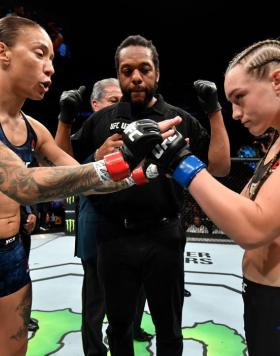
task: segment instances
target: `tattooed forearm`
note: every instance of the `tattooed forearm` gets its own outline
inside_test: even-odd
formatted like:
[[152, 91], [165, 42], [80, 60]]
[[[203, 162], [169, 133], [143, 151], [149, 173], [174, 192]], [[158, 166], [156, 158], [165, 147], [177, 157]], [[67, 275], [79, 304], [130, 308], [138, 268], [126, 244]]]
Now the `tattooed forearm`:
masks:
[[21, 204], [32, 204], [64, 197], [69, 195], [78, 194], [89, 190], [93, 193], [107, 193], [127, 188], [128, 184], [124, 181], [118, 182], [110, 182], [102, 183], [95, 171], [92, 163], [80, 166], [46, 167], [39, 167], [33, 168], [17, 167], [11, 168], [11, 165], [7, 164], [6, 165], [0, 164], [0, 190], [7, 195]]
[[90, 190], [94, 194], [108, 193], [124, 189], [130, 187], [126, 181], [116, 182], [101, 182], [96, 172], [92, 163], [84, 165], [78, 166], [44, 167], [26, 168], [24, 164], [17, 155], [0, 142], [0, 191], [21, 204], [34, 204], [43, 201], [49, 201], [55, 199], [62, 198], [71, 195], [79, 194]]

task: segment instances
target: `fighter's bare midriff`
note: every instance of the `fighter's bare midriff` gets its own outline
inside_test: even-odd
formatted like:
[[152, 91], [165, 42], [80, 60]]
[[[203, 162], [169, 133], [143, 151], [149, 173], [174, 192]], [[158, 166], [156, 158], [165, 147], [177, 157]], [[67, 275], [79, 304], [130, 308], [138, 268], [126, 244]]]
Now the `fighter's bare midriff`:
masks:
[[0, 239], [7, 238], [12, 236], [18, 233], [19, 229], [20, 219], [20, 213], [19, 204], [13, 200], [4, 195], [5, 194], [0, 193], [0, 207], [1, 205], [0, 212]]
[[[279, 259], [280, 251], [280, 236], [271, 242], [267, 244], [254, 249], [245, 250], [242, 264], [243, 275], [249, 280], [260, 284], [278, 287], [280, 287], [280, 263]], [[241, 195], [246, 196], [248, 199], [249, 197], [248, 189], [244, 188]], [[270, 154], [268, 160], [272, 158]]]
[[245, 251], [243, 259], [243, 274], [247, 279], [260, 284], [268, 285], [273, 286], [280, 287], [280, 263], [279, 259], [280, 251], [280, 236], [268, 244], [252, 250]]

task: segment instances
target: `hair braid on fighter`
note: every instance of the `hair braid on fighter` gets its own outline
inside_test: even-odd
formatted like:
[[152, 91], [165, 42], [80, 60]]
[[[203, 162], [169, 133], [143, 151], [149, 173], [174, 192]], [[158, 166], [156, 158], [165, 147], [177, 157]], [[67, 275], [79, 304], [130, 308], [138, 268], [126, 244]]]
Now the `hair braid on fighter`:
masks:
[[201, 169], [206, 168], [206, 164], [201, 161], [195, 156], [192, 153], [189, 149], [189, 147], [186, 142], [182, 135], [176, 130], [174, 135], [167, 138], [161, 143], [156, 145], [147, 158], [147, 162], [154, 163], [158, 168], [159, 173], [164, 174], [168, 174], [184, 188], [188, 187], [191, 181], [194, 177]]
[[153, 148], [156, 145], [162, 142], [162, 138], [158, 124], [152, 120], [148, 119], [141, 119], [143, 120], [134, 121], [126, 127], [123, 133], [123, 146], [117, 151], [105, 156], [104, 160], [106, 168], [113, 180], [120, 180], [129, 176], [130, 172], [132, 172]]

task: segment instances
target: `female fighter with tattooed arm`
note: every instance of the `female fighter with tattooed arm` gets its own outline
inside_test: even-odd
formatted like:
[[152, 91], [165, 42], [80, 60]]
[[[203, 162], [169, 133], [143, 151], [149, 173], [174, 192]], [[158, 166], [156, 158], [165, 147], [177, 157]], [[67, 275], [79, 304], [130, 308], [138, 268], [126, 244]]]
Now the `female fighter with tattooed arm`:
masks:
[[[27, 348], [27, 328], [30, 316], [31, 304], [31, 286], [27, 260], [19, 236], [20, 213], [19, 204], [31, 204], [82, 192], [92, 189], [92, 193], [103, 193], [128, 187], [133, 181], [112, 182], [128, 176], [146, 154], [148, 148], [162, 140], [159, 129], [167, 130], [180, 122], [179, 118], [168, 121], [159, 126], [152, 121], [146, 120], [131, 125], [127, 132], [127, 137], [118, 156], [108, 155], [101, 161], [81, 166], [71, 157], [57, 147], [49, 131], [37, 121], [25, 115], [21, 110], [26, 99], [42, 100], [49, 87], [54, 70], [52, 62], [54, 56], [52, 43], [46, 31], [38, 24], [28, 19], [14, 16], [0, 18], [0, 210], [0, 318], [1, 322], [0, 335], [0, 356], [24, 356]], [[25, 163], [31, 162], [33, 153], [36, 153], [42, 165], [63, 165], [66, 167], [26, 168]]]

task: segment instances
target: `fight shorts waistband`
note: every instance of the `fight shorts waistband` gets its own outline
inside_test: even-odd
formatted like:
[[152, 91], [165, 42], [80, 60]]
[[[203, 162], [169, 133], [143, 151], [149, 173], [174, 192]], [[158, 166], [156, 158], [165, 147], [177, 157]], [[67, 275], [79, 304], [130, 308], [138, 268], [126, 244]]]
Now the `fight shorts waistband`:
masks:
[[252, 289], [256, 289], [266, 291], [270, 290], [275, 292], [280, 293], [280, 287], [278, 286], [273, 286], [262, 284], [255, 282], [252, 281], [247, 279], [247, 278], [243, 276], [243, 280], [242, 287], [243, 291], [248, 290], [248, 288], [252, 290]]
[[14, 245], [19, 239], [20, 235], [18, 234], [15, 235], [4, 239], [0, 239], [0, 250], [2, 250], [10, 247]]

